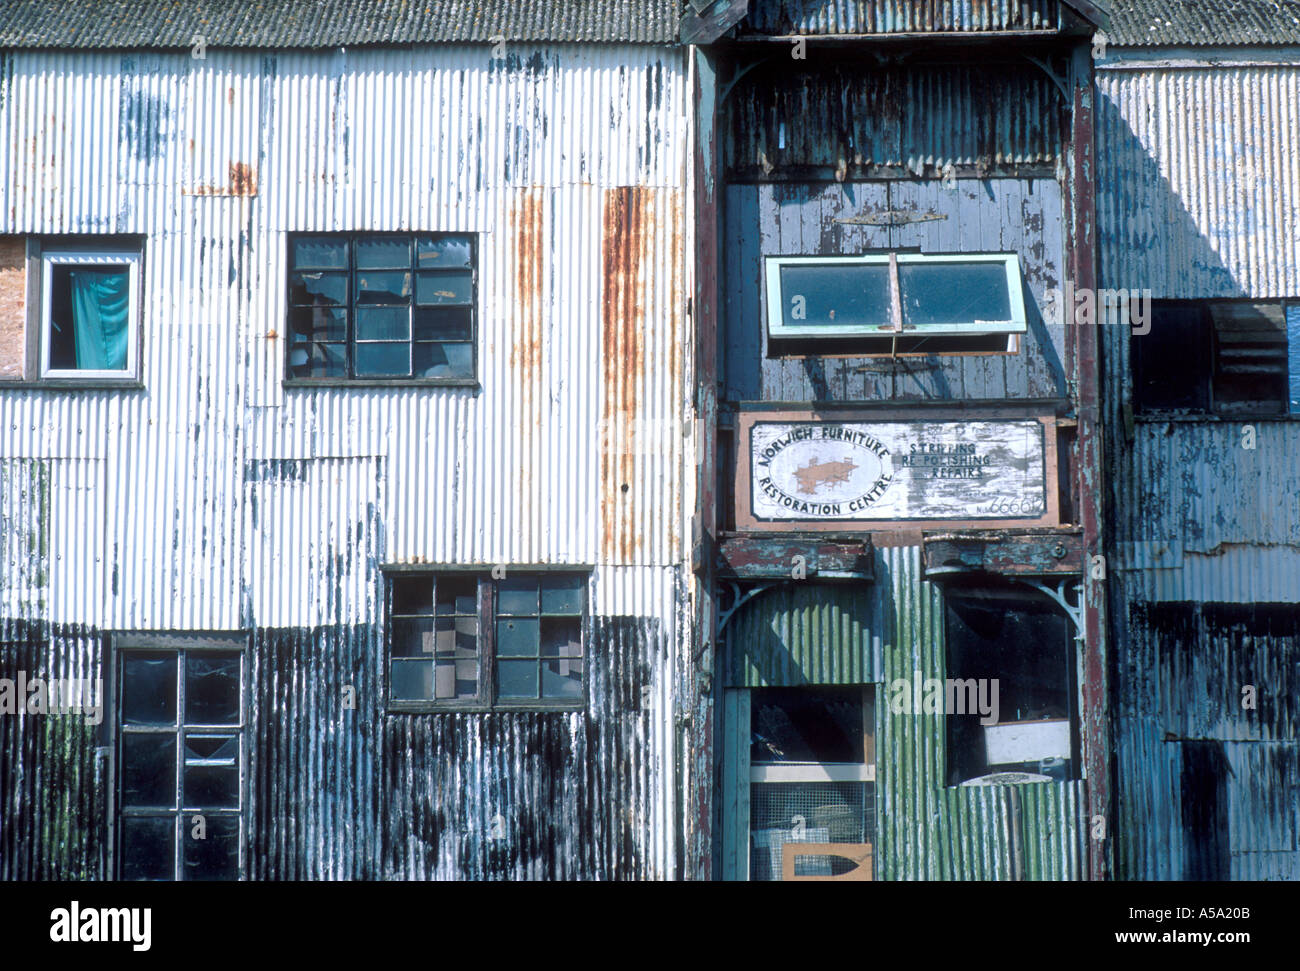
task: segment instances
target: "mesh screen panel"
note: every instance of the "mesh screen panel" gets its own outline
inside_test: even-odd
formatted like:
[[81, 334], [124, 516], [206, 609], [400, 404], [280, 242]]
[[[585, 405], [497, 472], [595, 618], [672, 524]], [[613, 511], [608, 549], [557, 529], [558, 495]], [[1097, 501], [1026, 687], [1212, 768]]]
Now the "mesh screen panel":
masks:
[[[782, 847], [788, 842], [827, 843], [855, 843], [874, 842], [874, 784], [853, 781], [849, 783], [756, 783], [751, 786], [750, 814], [751, 822], [750, 880], [781, 880]], [[838, 858], [818, 856], [796, 859], [796, 872], [802, 875], [837, 875], [853, 869], [854, 864]]]

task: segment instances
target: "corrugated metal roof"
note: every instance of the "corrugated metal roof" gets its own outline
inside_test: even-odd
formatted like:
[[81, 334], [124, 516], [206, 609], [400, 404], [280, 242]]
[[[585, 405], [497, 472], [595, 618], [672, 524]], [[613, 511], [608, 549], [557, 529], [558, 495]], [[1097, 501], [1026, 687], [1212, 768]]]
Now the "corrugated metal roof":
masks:
[[1110, 5], [1111, 29], [1108, 34], [1112, 43], [1119, 46], [1201, 46], [1280, 45], [1300, 43], [1300, 0], [1114, 0]]
[[262, 0], [258, 2], [152, 0], [7, 0], [0, 24], [0, 48], [189, 48], [200, 35], [207, 46], [253, 48], [323, 48], [345, 46], [477, 41], [612, 42], [672, 43], [676, 40], [681, 0], [354, 0]]

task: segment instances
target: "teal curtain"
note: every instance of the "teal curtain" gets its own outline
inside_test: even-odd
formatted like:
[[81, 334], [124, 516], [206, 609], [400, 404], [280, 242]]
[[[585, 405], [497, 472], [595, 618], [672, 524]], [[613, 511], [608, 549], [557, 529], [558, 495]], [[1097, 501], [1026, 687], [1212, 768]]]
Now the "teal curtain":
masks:
[[125, 268], [78, 268], [70, 270], [71, 300], [76, 352], [76, 368], [87, 370], [126, 370], [129, 306], [129, 270]]

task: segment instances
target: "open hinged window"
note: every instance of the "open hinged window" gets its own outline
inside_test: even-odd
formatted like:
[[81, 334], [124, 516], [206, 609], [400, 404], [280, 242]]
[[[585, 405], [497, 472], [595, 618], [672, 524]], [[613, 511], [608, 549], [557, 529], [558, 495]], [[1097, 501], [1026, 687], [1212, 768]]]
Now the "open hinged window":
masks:
[[1027, 330], [1019, 257], [1014, 254], [930, 254], [892, 252], [850, 256], [771, 256], [766, 258], [768, 336], [773, 349], [800, 348], [813, 341], [818, 351], [846, 350], [867, 354], [1014, 350], [1015, 336]]

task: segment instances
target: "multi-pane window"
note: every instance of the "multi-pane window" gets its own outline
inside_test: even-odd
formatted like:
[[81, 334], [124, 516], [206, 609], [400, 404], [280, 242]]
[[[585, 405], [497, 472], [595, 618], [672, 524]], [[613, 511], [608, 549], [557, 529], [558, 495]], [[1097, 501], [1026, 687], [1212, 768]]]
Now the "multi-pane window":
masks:
[[298, 235], [290, 238], [288, 375], [294, 379], [370, 380], [469, 380], [475, 375], [475, 245], [472, 236], [447, 234], [367, 234], [363, 235]]
[[389, 576], [389, 699], [396, 707], [465, 707], [574, 705], [583, 701], [584, 633], [587, 599], [587, 576], [582, 574], [513, 574], [497, 580], [488, 575], [460, 573], [396, 573]]
[[242, 693], [243, 655], [240, 650], [123, 648], [118, 654], [116, 779], [117, 827], [117, 870], [121, 880], [201, 880], [238, 879], [241, 872], [244, 740]]

